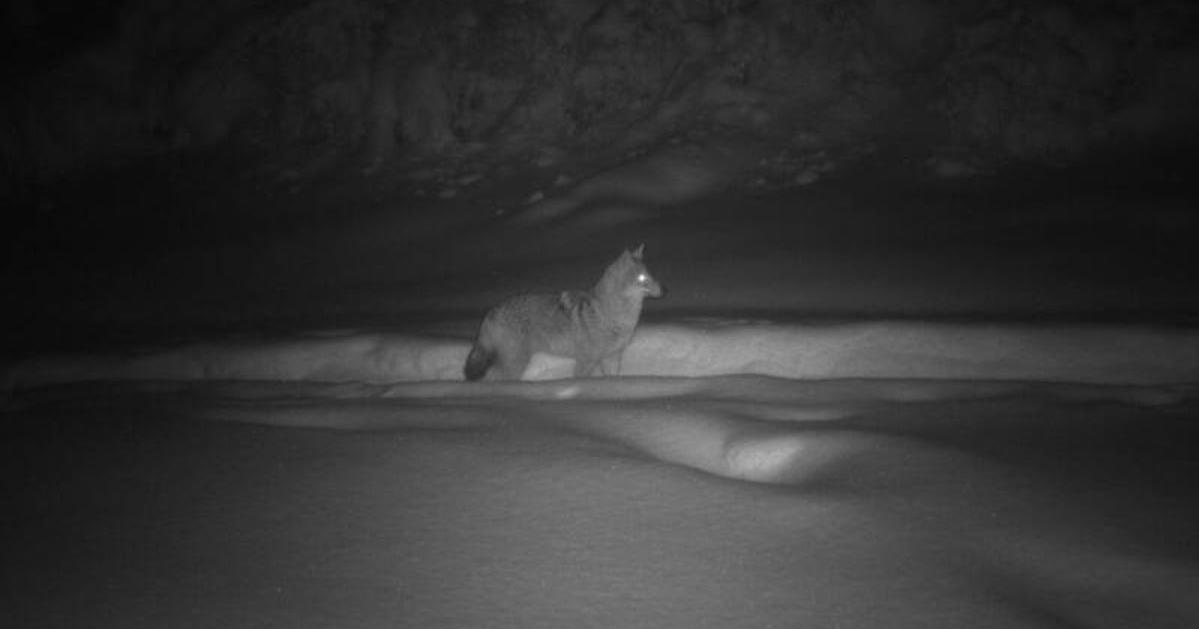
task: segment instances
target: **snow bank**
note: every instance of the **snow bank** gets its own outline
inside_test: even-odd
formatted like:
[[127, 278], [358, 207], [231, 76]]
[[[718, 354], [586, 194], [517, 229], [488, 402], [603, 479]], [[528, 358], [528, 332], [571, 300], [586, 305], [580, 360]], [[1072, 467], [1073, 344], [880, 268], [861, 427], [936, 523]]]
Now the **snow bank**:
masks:
[[[623, 375], [695, 377], [748, 374], [798, 379], [875, 378], [1080, 382], [1097, 384], [1154, 385], [1192, 383], [1199, 372], [1199, 333], [1188, 329], [1106, 326], [1039, 326], [878, 322], [819, 326], [710, 322], [642, 326], [625, 356]], [[10, 366], [3, 377], [8, 391], [46, 384], [98, 380], [257, 380], [378, 383], [462, 380], [461, 368], [470, 345], [462, 340], [408, 335], [348, 333], [251, 344], [200, 344], [138, 355], [37, 358]], [[571, 361], [539, 356], [524, 377], [538, 380], [570, 377]]]
[[629, 372], [659, 375], [703, 375], [750, 373], [790, 378], [909, 378], [1064, 381], [1121, 384], [1150, 384], [1192, 382], [1199, 373], [1199, 334], [1188, 330], [1098, 326], [949, 325], [918, 323], [864, 323], [822, 326], [733, 325], [704, 329], [682, 326], [654, 328], [641, 335], [625, 361]]

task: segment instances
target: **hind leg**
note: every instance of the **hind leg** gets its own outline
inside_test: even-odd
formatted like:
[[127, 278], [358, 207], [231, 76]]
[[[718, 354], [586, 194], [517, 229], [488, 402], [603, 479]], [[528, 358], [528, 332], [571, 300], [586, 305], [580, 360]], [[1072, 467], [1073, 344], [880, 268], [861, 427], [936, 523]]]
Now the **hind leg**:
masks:
[[531, 357], [527, 349], [517, 343], [501, 348], [498, 354], [496, 363], [491, 372], [493, 379], [502, 380], [520, 380], [529, 364]]

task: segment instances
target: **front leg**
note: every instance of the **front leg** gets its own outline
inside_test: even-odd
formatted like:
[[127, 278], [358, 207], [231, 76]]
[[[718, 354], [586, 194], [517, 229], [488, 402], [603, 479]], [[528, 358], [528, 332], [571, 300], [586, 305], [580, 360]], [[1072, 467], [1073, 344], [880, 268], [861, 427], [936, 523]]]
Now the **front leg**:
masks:
[[601, 362], [589, 356], [583, 357], [584, 356], [576, 357], [576, 361], [574, 371], [574, 377], [578, 378], [591, 376], [596, 372], [597, 368], [602, 370]]
[[622, 366], [622, 358], [623, 352], [617, 352], [602, 359], [600, 363], [601, 374], [614, 376], [620, 374]]

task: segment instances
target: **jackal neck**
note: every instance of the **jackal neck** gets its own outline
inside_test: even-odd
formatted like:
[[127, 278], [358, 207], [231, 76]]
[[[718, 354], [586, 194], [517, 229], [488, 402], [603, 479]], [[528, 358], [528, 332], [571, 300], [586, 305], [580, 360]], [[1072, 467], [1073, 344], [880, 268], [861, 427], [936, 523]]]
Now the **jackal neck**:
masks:
[[609, 319], [619, 327], [631, 329], [636, 326], [641, 311], [644, 294], [636, 289], [632, 264], [626, 254], [610, 265], [593, 290], [599, 307]]

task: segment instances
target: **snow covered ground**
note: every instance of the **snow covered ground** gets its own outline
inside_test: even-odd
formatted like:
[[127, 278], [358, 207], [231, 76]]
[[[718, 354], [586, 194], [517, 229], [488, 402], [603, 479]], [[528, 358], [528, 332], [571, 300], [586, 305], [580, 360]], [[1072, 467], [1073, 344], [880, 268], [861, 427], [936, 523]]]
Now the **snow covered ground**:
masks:
[[[638, 192], [672, 171], [658, 162], [593, 179], [529, 212], [496, 189], [443, 202], [386, 205], [184, 247], [71, 277], [87, 296], [33, 299], [8, 338], [21, 356], [5, 370], [2, 626], [18, 627], [1161, 627], [1199, 627], [1198, 480], [1199, 334], [1193, 326], [1199, 292], [1188, 265], [1199, 219], [1183, 198], [1136, 189], [1016, 180], [906, 183], [858, 177], [757, 196], [678, 186], [680, 203]], [[651, 303], [620, 379], [562, 380], [569, 366], [548, 358], [537, 363], [537, 382], [464, 383], [460, 367], [484, 308], [510, 292], [588, 286], [615, 252], [639, 242], [668, 295]], [[15, 294], [51, 293], [43, 276], [17, 287]], [[80, 325], [53, 339], [53, 316]]]

